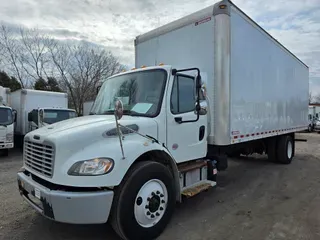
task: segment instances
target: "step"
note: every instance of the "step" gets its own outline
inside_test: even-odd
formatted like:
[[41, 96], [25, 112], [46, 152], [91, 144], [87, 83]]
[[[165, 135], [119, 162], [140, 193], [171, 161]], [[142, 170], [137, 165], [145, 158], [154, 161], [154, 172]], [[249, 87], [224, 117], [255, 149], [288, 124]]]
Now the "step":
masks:
[[186, 187], [182, 189], [182, 193], [180, 193], [186, 197], [192, 197], [206, 190], [215, 186], [216, 186], [216, 182], [208, 180], [203, 180], [190, 186]]
[[193, 170], [203, 168], [201, 167], [207, 166], [207, 162], [203, 160], [199, 160], [201, 161], [197, 161], [192, 163], [182, 164], [181, 163], [178, 167], [179, 172], [183, 173], [188, 172]]

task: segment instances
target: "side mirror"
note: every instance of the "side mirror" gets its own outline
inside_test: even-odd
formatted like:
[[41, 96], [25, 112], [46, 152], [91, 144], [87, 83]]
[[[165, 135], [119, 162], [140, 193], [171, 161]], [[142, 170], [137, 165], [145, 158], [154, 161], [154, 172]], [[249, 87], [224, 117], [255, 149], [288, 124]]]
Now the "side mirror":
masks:
[[12, 114], [13, 122], [16, 122], [17, 121], [16, 117], [17, 119], [17, 111], [16, 110], [12, 110]]
[[43, 122], [44, 116], [44, 110], [43, 109], [39, 109], [39, 124]]
[[100, 89], [101, 89], [101, 86], [98, 86], [96, 89], [96, 94], [98, 94]]
[[28, 113], [28, 121], [31, 122], [32, 122], [33, 118], [32, 117], [32, 111]]
[[121, 100], [117, 100], [115, 103], [115, 113], [114, 113], [117, 120], [120, 120], [122, 118], [123, 114], [123, 104]]
[[196, 87], [197, 95], [196, 110], [197, 113], [200, 114], [201, 107], [200, 104], [200, 99], [201, 83], [201, 76], [199, 73], [196, 78]]

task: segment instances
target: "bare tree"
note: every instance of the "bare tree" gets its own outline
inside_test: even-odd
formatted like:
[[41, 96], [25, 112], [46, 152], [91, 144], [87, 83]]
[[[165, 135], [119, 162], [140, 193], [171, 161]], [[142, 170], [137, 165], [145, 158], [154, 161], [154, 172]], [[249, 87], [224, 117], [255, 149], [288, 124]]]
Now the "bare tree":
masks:
[[13, 30], [3, 25], [1, 25], [0, 30], [0, 44], [1, 52], [0, 50], [1, 58], [1, 65], [11, 70], [19, 81], [22, 87], [24, 88], [25, 86], [25, 82], [23, 78], [23, 64], [20, 57], [22, 52], [22, 49], [20, 44], [19, 41], [15, 35]]
[[61, 84], [67, 91], [70, 95], [71, 102], [78, 114], [82, 114], [83, 104], [86, 101], [92, 99], [95, 95], [97, 86], [100, 85], [103, 80], [110, 76], [123, 70], [124, 68], [114, 56], [103, 48], [99, 47], [83, 42], [77, 45], [65, 44], [63, 45], [58, 43], [51, 45], [49, 49], [54, 64], [59, 75], [59, 79], [61, 80]]
[[50, 56], [48, 53], [48, 49], [53, 42], [52, 38], [46, 35], [42, 34], [36, 29], [30, 29], [20, 28], [20, 40], [22, 49], [21, 56], [21, 60], [23, 68], [29, 77], [33, 78], [35, 80], [42, 78], [48, 77], [47, 70], [50, 69], [50, 60], [51, 62]]
[[105, 79], [110, 76], [123, 70], [124, 68], [113, 54], [100, 46], [81, 41], [58, 41], [47, 35], [43, 34], [37, 29], [30, 29], [20, 28], [12, 29], [2, 25], [0, 28], [0, 55], [1, 65], [18, 79], [22, 87], [33, 86], [36, 81], [48, 79], [51, 77], [58, 80], [61, 88], [68, 93], [71, 104], [79, 114], [82, 114], [83, 103], [95, 97], [97, 87]]

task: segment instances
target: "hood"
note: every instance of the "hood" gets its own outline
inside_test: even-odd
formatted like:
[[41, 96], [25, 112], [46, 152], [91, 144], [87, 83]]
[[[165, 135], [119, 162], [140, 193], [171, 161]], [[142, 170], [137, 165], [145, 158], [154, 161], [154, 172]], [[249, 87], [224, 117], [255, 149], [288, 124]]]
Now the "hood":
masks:
[[[53, 136], [74, 134], [76, 132], [88, 132], [86, 131], [94, 132], [95, 130], [102, 131], [99, 129], [108, 130], [113, 129], [116, 127], [114, 115], [90, 115], [81, 117], [73, 118], [42, 127], [36, 130], [32, 131], [32, 135], [39, 135], [51, 137]], [[118, 122], [125, 126], [129, 125], [134, 124], [138, 125], [140, 130], [143, 130], [145, 126], [149, 128], [151, 127], [157, 129], [156, 121], [150, 118], [143, 117], [129, 116], [124, 115], [122, 119]]]

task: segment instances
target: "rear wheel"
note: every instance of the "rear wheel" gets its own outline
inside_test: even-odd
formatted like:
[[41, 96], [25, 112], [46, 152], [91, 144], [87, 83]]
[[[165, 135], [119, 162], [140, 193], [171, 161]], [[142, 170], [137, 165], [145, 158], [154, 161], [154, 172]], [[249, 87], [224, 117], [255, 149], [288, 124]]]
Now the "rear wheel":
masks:
[[169, 169], [165, 166], [156, 162], [147, 161], [138, 163], [129, 171], [126, 177], [117, 190], [116, 189], [111, 215], [111, 224], [120, 237], [124, 239], [154, 239], [160, 235], [170, 220], [174, 210], [175, 204], [175, 196], [174, 179]]
[[270, 139], [268, 143], [268, 160], [272, 162], [278, 162], [277, 149], [277, 139], [278, 138], [274, 137]]
[[278, 161], [281, 163], [286, 164], [290, 164], [293, 158], [294, 154], [294, 145], [293, 138], [289, 135], [285, 135], [280, 137], [277, 145], [277, 149]]

